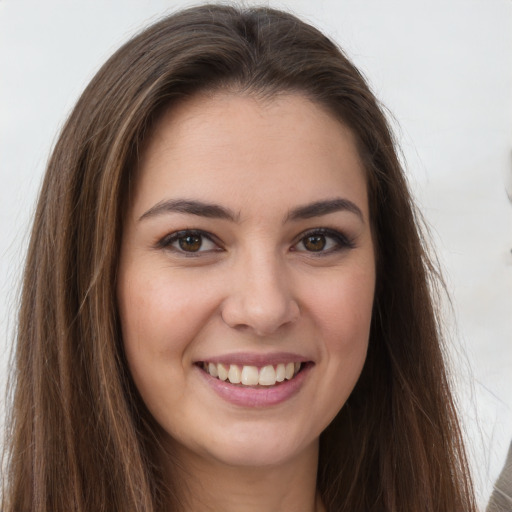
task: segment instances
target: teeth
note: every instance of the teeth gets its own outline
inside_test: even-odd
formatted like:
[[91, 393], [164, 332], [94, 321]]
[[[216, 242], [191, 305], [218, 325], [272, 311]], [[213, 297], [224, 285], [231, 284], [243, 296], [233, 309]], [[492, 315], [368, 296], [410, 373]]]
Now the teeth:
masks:
[[280, 363], [280, 364], [277, 365], [276, 370], [276, 381], [279, 382], [283, 382], [285, 379], [286, 374], [285, 371], [285, 364]]
[[257, 385], [259, 378], [258, 371], [257, 367], [253, 366], [243, 366], [241, 374], [241, 380], [242, 384], [247, 385]]
[[[228, 369], [222, 364], [218, 364], [217, 367], [218, 378], [223, 381], [226, 381], [228, 378]], [[213, 377], [214, 375], [210, 373]]]
[[272, 365], [268, 365], [261, 368], [259, 376], [259, 384], [264, 386], [268, 386], [275, 385], [276, 381], [276, 371]]
[[302, 364], [298, 362], [280, 363], [276, 365], [267, 365], [260, 368], [250, 365], [241, 366], [234, 364], [227, 365], [220, 363], [211, 363], [204, 362], [201, 367], [213, 377], [217, 378], [223, 381], [228, 381], [233, 384], [239, 384], [249, 386], [272, 386], [283, 381], [292, 379], [299, 371]]
[[241, 381], [241, 373], [240, 368], [236, 365], [230, 365], [229, 369], [228, 378], [231, 383], [236, 384], [240, 383]]
[[209, 363], [208, 366], [208, 371], [210, 375], [214, 377], [218, 377], [219, 375], [217, 368], [217, 365], [213, 364], [214, 363]]

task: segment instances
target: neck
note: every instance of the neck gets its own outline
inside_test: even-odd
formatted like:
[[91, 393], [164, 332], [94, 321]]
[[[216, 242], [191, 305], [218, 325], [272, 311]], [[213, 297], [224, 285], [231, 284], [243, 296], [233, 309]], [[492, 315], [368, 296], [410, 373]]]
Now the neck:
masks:
[[316, 490], [316, 482], [318, 459], [318, 441], [292, 459], [278, 464], [264, 467], [234, 466], [192, 453], [185, 448], [173, 446], [173, 453], [178, 455], [178, 464], [170, 471], [181, 492], [180, 500], [184, 512], [200, 510], [206, 512], [216, 512], [220, 510], [224, 512], [262, 512], [321, 512], [325, 511]]

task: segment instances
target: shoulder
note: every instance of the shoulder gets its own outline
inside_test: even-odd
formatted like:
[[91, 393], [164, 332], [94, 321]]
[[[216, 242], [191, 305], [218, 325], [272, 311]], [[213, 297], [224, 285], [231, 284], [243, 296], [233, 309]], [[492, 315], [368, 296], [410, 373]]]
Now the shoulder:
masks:
[[503, 470], [502, 471], [494, 486], [494, 489], [487, 507], [486, 512], [506, 512], [512, 510], [512, 443], [511, 443]]

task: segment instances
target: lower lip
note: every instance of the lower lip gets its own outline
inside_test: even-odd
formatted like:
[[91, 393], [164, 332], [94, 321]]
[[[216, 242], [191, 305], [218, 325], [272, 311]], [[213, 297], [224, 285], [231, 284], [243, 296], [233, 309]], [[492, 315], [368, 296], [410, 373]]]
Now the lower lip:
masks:
[[298, 393], [308, 375], [312, 365], [308, 364], [297, 374], [292, 379], [284, 381], [273, 386], [260, 386], [256, 387], [230, 384], [230, 382], [221, 380], [213, 377], [199, 367], [198, 370], [212, 390], [224, 400], [238, 406], [255, 408], [273, 406], [284, 402]]

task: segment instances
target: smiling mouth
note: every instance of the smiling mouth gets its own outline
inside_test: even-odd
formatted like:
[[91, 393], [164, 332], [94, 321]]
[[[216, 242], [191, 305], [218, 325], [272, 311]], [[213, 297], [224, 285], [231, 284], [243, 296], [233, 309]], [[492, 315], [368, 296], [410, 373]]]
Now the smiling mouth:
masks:
[[206, 362], [201, 362], [197, 365], [212, 377], [232, 384], [244, 386], [273, 386], [288, 380], [291, 380], [310, 363], [293, 362], [281, 363], [274, 365], [268, 365], [260, 367], [249, 365], [230, 364]]

